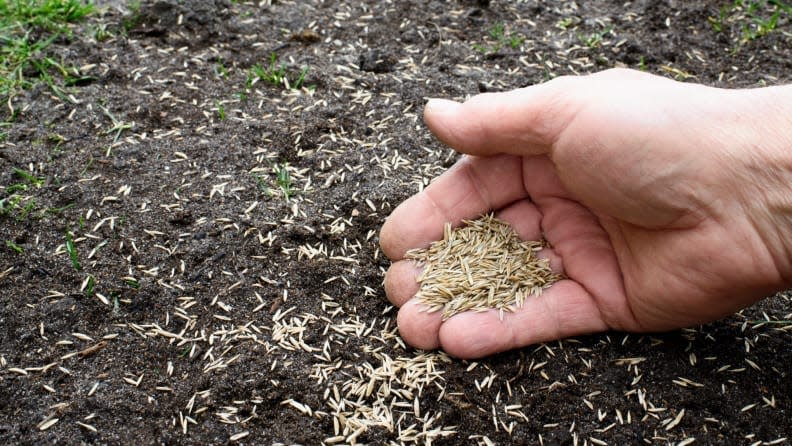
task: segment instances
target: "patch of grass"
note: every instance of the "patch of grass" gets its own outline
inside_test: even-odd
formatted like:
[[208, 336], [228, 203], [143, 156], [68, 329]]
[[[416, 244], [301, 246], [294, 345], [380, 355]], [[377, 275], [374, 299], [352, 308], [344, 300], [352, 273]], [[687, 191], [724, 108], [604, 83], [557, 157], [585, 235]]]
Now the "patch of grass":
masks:
[[257, 80], [261, 80], [269, 83], [273, 85], [280, 86], [286, 78], [285, 64], [281, 63], [279, 66], [277, 63], [277, 55], [273, 52], [270, 57], [270, 65], [266, 68], [257, 64], [251, 67], [249, 76], [248, 77], [248, 88]]
[[[258, 81], [263, 81], [272, 85], [294, 90], [302, 89], [304, 81], [309, 69], [306, 65], [302, 67], [300, 73], [293, 76], [288, 73], [286, 67], [285, 63], [278, 63], [278, 59], [276, 53], [271, 53], [269, 65], [265, 67], [257, 64], [252, 66], [249, 71], [246, 82], [246, 88], [249, 89]], [[315, 86], [308, 86], [307, 88], [313, 90]], [[296, 78], [294, 81], [290, 81], [289, 77]]]
[[98, 42], [103, 42], [113, 37], [115, 35], [108, 28], [107, 24], [101, 24], [96, 27], [92, 29], [92, 35], [94, 39]]
[[719, 12], [717, 17], [712, 16], [708, 17], [708, 21], [714, 31], [718, 33], [723, 32], [727, 24], [727, 19], [729, 16], [733, 6], [726, 4], [728, 5], [723, 5], [719, 8]]
[[65, 97], [58, 78], [64, 79], [68, 78], [68, 73], [63, 66], [45, 53], [52, 42], [61, 37], [70, 38], [72, 34], [70, 24], [79, 22], [94, 11], [93, 4], [78, 0], [0, 0], [0, 102], [5, 102], [14, 97], [22, 89], [30, 88], [40, 82], [45, 83], [58, 97]]
[[141, 0], [134, 0], [129, 2], [127, 6], [130, 12], [129, 14], [125, 16], [122, 20], [122, 26], [124, 34], [126, 34], [132, 29], [139, 24], [142, 18], [141, 9]]
[[739, 33], [739, 43], [743, 44], [763, 37], [777, 30], [782, 19], [789, 19], [792, 15], [792, 5], [782, 0], [734, 0], [720, 6], [717, 16], [708, 16], [708, 21], [714, 32], [719, 33], [726, 32], [733, 29]]
[[472, 45], [474, 49], [485, 54], [490, 54], [497, 53], [501, 48], [506, 47], [513, 49], [518, 49], [524, 41], [524, 37], [518, 34], [507, 32], [505, 25], [502, 23], [495, 23], [489, 30], [489, 42], [481, 44], [476, 44]]
[[573, 17], [567, 17], [558, 21], [555, 26], [560, 29], [565, 31], [579, 23], [580, 19], [576, 17], [572, 16]]
[[66, 24], [76, 22], [93, 12], [94, 8], [92, 3], [75, 0], [0, 0], [0, 12], [5, 20], [23, 26], [43, 29], [49, 31], [62, 32], [67, 30]]
[[12, 196], [0, 199], [0, 216], [11, 216], [21, 208], [21, 204], [23, 197], [16, 195], [12, 195]]
[[751, 24], [747, 24], [743, 26], [743, 38], [748, 41], [756, 39], [764, 36], [775, 30], [782, 12], [782, 9], [776, 9], [774, 13], [768, 18], [758, 17], [754, 17]]
[[612, 32], [613, 26], [609, 26], [604, 29], [600, 31], [588, 34], [589, 35], [578, 34], [578, 40], [585, 46], [590, 49], [593, 49], [601, 46], [604, 38], [607, 35]]
[[[288, 163], [275, 163], [270, 165], [275, 176], [275, 185], [281, 192], [287, 201], [298, 192], [293, 189], [293, 181], [289, 169]], [[269, 196], [274, 196], [273, 189], [270, 187], [271, 183], [265, 175], [254, 175], [258, 188], [263, 192]]]
[[[92, 77], [75, 76], [61, 63], [50, 57], [45, 57], [41, 60], [33, 59], [30, 62], [35, 69], [41, 82], [48, 86], [50, 89], [60, 100], [74, 103], [73, 99], [69, 98], [63, 87], [73, 86]], [[59, 76], [60, 82], [58, 80]]]
[[7, 186], [3, 189], [3, 196], [0, 196], [0, 216], [14, 216], [17, 221], [24, 221], [33, 213], [37, 206], [35, 199], [31, 196], [20, 194], [31, 189], [31, 187], [40, 188], [47, 179], [44, 177], [39, 177], [28, 171], [17, 168], [13, 168], [14, 176], [18, 177], [21, 181]]

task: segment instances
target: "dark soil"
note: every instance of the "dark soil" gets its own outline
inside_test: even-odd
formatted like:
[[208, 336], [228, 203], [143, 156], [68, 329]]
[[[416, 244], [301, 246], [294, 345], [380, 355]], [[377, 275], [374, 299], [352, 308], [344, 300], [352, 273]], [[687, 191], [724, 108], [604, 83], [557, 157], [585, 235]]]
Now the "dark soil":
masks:
[[[386, 301], [380, 282], [388, 262], [378, 250], [378, 229], [392, 208], [454, 162], [456, 154], [440, 145], [421, 123], [425, 97], [464, 98], [479, 92], [509, 90], [564, 75], [625, 66], [715, 86], [748, 87], [792, 81], [792, 27], [787, 14], [765, 35], [749, 36], [757, 20], [734, 10], [721, 16], [720, 2], [658, 2], [464, 1], [386, 2], [370, 0], [239, 3], [218, 0], [144, 2], [138, 12], [109, 6], [51, 49], [89, 79], [67, 89], [73, 98], [61, 100], [43, 85], [24, 92], [2, 107], [0, 118], [9, 120], [11, 106], [19, 113], [0, 145], [0, 195], [7, 207], [0, 219], [0, 441], [5, 444], [321, 444], [360, 443], [511, 444], [710, 444], [787, 444], [792, 427], [792, 338], [789, 294], [773, 297], [724, 321], [655, 337], [608, 333], [526, 348], [473, 363], [405, 348], [395, 329], [395, 310]], [[255, 65], [268, 69], [274, 53], [292, 87], [308, 67], [299, 91], [249, 77]], [[490, 34], [496, 24], [505, 24], [502, 42]], [[66, 233], [73, 239], [75, 259], [70, 259]], [[14, 168], [33, 173], [40, 181], [15, 173]], [[99, 42], [97, 28], [111, 33]]]

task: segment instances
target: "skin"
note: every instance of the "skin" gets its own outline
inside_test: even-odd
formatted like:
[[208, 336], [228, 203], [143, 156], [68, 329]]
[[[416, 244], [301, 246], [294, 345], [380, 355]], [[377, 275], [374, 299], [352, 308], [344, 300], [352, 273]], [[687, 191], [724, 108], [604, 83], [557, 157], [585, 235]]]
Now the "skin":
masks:
[[[424, 113], [425, 123], [441, 141], [467, 155], [425, 189], [397, 207], [381, 229], [381, 249], [393, 262], [385, 277], [386, 295], [399, 309], [398, 323], [401, 336], [416, 349], [441, 349], [459, 358], [476, 358], [540, 342], [607, 330], [654, 332], [695, 325], [724, 317], [792, 284], [792, 85], [748, 90], [726, 90], [679, 82], [639, 72], [617, 69], [580, 77], [566, 77], [511, 92], [478, 95], [462, 104], [445, 100], [429, 100]], [[552, 247], [541, 252], [555, 268], [568, 276], [500, 321], [497, 311], [462, 313], [442, 322], [440, 312], [429, 313], [414, 299], [419, 271], [412, 261], [402, 260], [406, 251], [442, 238], [443, 224], [476, 217], [491, 210], [513, 225], [523, 239], [547, 238]]]

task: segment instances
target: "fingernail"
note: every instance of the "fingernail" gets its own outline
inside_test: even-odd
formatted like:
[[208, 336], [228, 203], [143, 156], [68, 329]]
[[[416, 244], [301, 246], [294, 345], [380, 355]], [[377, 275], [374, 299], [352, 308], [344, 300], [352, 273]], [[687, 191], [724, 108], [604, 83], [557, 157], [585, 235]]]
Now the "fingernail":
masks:
[[430, 98], [427, 103], [425, 107], [425, 113], [438, 114], [449, 114], [455, 112], [460, 105], [459, 103], [451, 100], [439, 98]]

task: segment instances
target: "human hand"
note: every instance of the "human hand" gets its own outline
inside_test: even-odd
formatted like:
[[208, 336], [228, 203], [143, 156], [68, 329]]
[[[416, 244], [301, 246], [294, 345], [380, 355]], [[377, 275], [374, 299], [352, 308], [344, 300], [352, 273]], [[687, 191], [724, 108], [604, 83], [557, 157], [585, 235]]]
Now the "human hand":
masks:
[[[457, 357], [474, 358], [539, 342], [612, 329], [641, 332], [666, 330], [698, 324], [726, 316], [792, 283], [792, 101], [789, 87], [742, 90], [725, 90], [678, 82], [630, 70], [610, 70], [585, 77], [567, 77], [512, 92], [479, 95], [462, 104], [443, 100], [430, 100], [424, 112], [426, 124], [446, 144], [468, 155], [421, 192], [402, 203], [385, 222], [380, 235], [382, 251], [394, 261], [385, 278], [386, 294], [398, 308], [399, 332], [409, 344], [422, 349], [440, 348]], [[440, 312], [428, 313], [413, 297], [418, 289], [416, 264], [403, 258], [407, 249], [425, 247], [442, 237], [444, 223], [474, 218], [491, 210], [511, 224], [523, 239], [546, 238], [552, 247], [541, 251], [555, 269], [567, 276], [501, 319], [497, 310], [461, 313], [442, 322]]]

